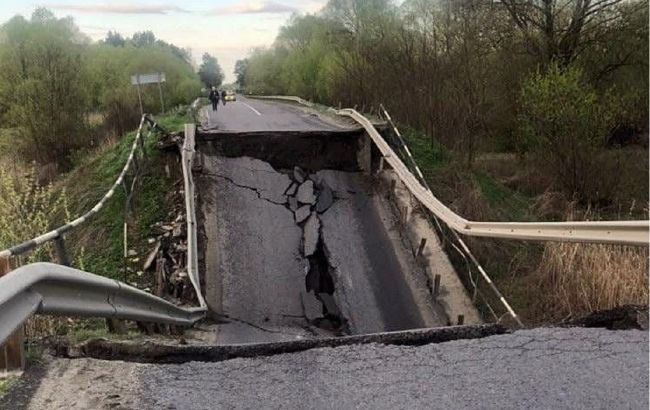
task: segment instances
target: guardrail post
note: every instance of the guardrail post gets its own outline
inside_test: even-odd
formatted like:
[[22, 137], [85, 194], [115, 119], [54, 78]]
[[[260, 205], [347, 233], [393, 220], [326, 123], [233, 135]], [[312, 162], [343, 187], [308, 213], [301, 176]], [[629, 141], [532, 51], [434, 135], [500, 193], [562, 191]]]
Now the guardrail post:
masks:
[[417, 259], [418, 258], [422, 256], [423, 252], [427, 242], [427, 240], [426, 238], [422, 238], [416, 254]]
[[436, 274], [434, 278], [434, 283], [433, 294], [434, 298], [437, 298], [439, 296], [440, 290], [441, 276], [440, 274]]
[[63, 236], [59, 235], [54, 241], [55, 250], [59, 264], [66, 266], [71, 266], [71, 262], [65, 248], [65, 242]]
[[[7, 338], [4, 345], [0, 346], [0, 370], [4, 370], [4, 372], [19, 370], [23, 370], [25, 367], [24, 340], [24, 330], [21, 325], [9, 338]], [[0, 258], [0, 277], [1, 277], [10, 272], [11, 268], [9, 260], [5, 258]]]

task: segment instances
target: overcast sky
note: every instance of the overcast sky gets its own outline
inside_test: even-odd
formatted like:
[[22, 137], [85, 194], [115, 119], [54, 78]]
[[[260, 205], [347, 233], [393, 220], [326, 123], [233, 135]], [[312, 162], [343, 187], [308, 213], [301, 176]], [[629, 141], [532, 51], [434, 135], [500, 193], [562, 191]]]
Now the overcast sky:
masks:
[[182, 1], [150, 0], [115, 1], [103, 0], [43, 0], [33, 3], [28, 0], [0, 0], [0, 22], [4, 22], [18, 13], [28, 18], [35, 8], [40, 6], [47, 7], [59, 17], [72, 16], [80, 29], [94, 40], [103, 39], [109, 30], [117, 31], [126, 36], [131, 36], [135, 31], [152, 30], [157, 37], [181, 47], [190, 48], [197, 62], [206, 50], [217, 57], [225, 72], [227, 82], [234, 81], [233, 69], [236, 60], [245, 57], [252, 47], [267, 46], [272, 43], [280, 28], [293, 12], [312, 13], [321, 9], [327, 0], [236, 1], [232, 0], [186, 0]]

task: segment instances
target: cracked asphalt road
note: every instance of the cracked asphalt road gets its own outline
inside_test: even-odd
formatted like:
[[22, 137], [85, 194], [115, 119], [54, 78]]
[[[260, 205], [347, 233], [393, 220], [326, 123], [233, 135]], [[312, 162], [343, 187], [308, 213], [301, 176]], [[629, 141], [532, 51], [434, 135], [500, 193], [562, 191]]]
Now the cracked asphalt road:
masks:
[[[81, 359], [56, 359], [46, 367], [46, 374], [26, 408], [33, 409], [261, 409], [543, 409], [648, 409], [648, 332], [635, 330], [623, 331], [577, 328], [540, 328], [484, 338], [418, 346], [403, 346], [370, 344], [314, 349], [302, 352], [255, 358], [240, 358], [214, 363], [191, 362], [179, 365], [160, 365]], [[12, 403], [10, 398], [0, 403]]]
[[[205, 155], [202, 162], [203, 168], [199, 177], [202, 223], [205, 229], [203, 253], [205, 257], [204, 275], [206, 299], [211, 311], [234, 319], [236, 323], [216, 325], [214, 343], [222, 344], [287, 340], [321, 335], [323, 330], [314, 326], [306, 318], [320, 316], [322, 308], [310, 307], [312, 302], [318, 305], [315, 295], [306, 293], [306, 278], [311, 264], [303, 254], [303, 229], [296, 223], [285, 193], [292, 183], [288, 175], [277, 171], [267, 162], [248, 157], [231, 158]], [[334, 204], [319, 216], [327, 262], [335, 283], [334, 297], [353, 334], [400, 330], [445, 325], [444, 312], [435, 312], [430, 298], [414, 297], [413, 285], [405, 277], [418, 272], [413, 256], [398, 237], [393, 239], [396, 221], [383, 200], [360, 174], [328, 170], [318, 172], [314, 177], [317, 181], [324, 180], [333, 188]]]
[[291, 183], [289, 177], [274, 170], [268, 163], [250, 158], [227, 158], [211, 156], [204, 159], [205, 172], [200, 176], [201, 194], [201, 210], [205, 218], [205, 272], [206, 299], [211, 310], [238, 319], [236, 323], [217, 326], [216, 343], [235, 343], [291, 339], [298, 337], [309, 337], [310, 333], [304, 330], [303, 310], [299, 295], [304, 288], [304, 278], [308, 265], [299, 253], [302, 230], [295, 224], [293, 213], [283, 205], [286, 201], [284, 193]]
[[242, 409], [351, 409], [523, 409], [528, 408], [561, 409], [648, 409], [648, 334], [642, 331], [614, 331], [575, 328], [571, 329], [535, 329], [481, 339], [456, 341], [415, 347], [378, 345], [374, 344], [312, 350], [299, 353], [249, 359], [236, 359], [218, 363], [190, 363], [178, 366], [143, 366], [140, 376], [144, 401], [157, 408], [180, 409], [184, 408], [203, 409], [223, 408]]

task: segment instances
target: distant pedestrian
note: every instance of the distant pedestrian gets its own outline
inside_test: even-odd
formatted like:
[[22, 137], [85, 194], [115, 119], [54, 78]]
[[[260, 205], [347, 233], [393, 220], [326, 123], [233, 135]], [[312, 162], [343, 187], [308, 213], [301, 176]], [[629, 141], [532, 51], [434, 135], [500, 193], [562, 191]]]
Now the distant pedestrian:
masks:
[[220, 97], [220, 94], [216, 87], [212, 87], [210, 92], [209, 97], [208, 97], [212, 105], [212, 109], [213, 111], [217, 111]]
[[224, 107], [226, 104], [226, 97], [227, 93], [224, 89], [221, 93], [221, 97]]

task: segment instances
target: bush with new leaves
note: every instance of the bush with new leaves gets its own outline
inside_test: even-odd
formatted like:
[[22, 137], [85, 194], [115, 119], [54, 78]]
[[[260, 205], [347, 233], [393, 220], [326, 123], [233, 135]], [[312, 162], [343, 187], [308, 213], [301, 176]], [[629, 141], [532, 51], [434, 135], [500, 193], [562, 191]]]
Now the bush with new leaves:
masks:
[[538, 72], [525, 81], [521, 93], [521, 111], [520, 115], [521, 133], [521, 148], [536, 154], [555, 176], [557, 185], [565, 189], [569, 195], [576, 194], [583, 200], [593, 199], [597, 194], [598, 181], [597, 150], [604, 146], [607, 134], [612, 127], [615, 120], [615, 106], [609, 103], [607, 95], [599, 97], [595, 90], [583, 81], [581, 69], [573, 67], [561, 67], [553, 63], [546, 72]]
[[[0, 248], [4, 249], [35, 237], [52, 229], [70, 218], [65, 190], [61, 191], [56, 190], [52, 185], [39, 186], [36, 181], [36, 174], [35, 170], [21, 176], [14, 176], [0, 168]], [[39, 261], [50, 261], [54, 260], [53, 248], [51, 244], [47, 244], [20, 258], [17, 264]]]

